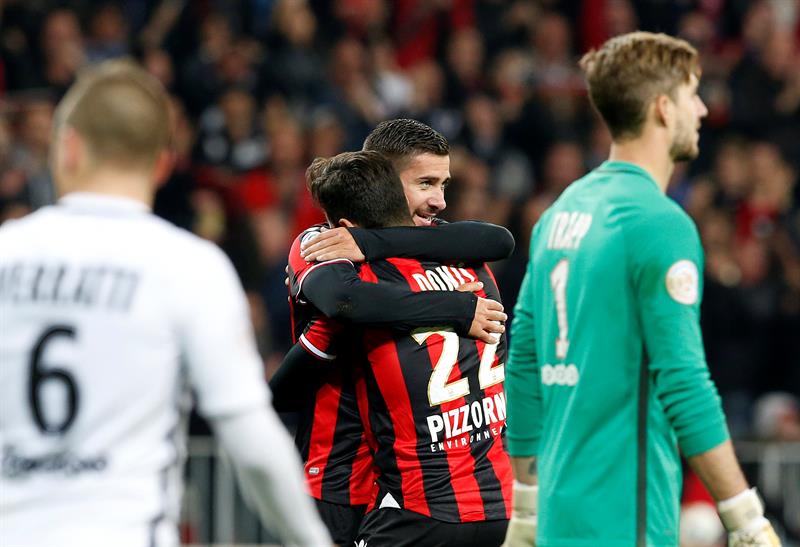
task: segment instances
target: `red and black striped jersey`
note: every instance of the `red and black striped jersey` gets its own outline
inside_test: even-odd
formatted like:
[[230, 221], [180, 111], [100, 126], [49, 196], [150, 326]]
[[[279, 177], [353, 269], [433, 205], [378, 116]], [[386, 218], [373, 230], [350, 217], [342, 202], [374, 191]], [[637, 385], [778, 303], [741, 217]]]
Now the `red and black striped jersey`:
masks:
[[[311, 402], [300, 413], [296, 438], [296, 442], [304, 461], [305, 475], [310, 494], [317, 499], [344, 505], [361, 505], [369, 502], [373, 494], [374, 479], [373, 462], [365, 437], [357, 405], [352, 372], [342, 361], [331, 366]], [[336, 345], [342, 328], [340, 324], [324, 316], [313, 306], [302, 300], [302, 284], [307, 274], [314, 269], [331, 263], [308, 263], [300, 255], [300, 245], [320, 232], [322, 226], [314, 226], [300, 234], [294, 241], [289, 254], [289, 287], [293, 342], [299, 342], [305, 350], [321, 360], [332, 361], [337, 355]]]
[[[506, 407], [503, 386], [506, 348], [505, 335], [495, 345], [460, 336], [448, 328], [424, 328], [409, 332], [384, 329], [365, 329], [361, 332], [363, 379], [356, 386], [362, 418], [378, 471], [378, 490], [371, 507], [401, 507], [445, 522], [463, 522], [510, 518], [512, 478], [510, 460], [503, 446]], [[485, 287], [480, 296], [501, 300], [490, 268], [457, 268], [410, 259], [390, 259], [363, 265], [359, 275], [363, 281], [401, 283], [413, 291], [452, 290], [467, 281], [482, 281]]]

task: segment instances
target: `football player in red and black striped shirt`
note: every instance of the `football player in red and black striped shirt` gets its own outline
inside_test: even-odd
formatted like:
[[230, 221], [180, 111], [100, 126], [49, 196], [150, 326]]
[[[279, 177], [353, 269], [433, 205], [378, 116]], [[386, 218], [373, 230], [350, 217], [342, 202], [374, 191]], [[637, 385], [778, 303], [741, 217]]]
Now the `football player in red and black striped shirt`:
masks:
[[[460, 336], [453, 329], [429, 327], [408, 332], [370, 327], [353, 336], [351, 359], [362, 353], [363, 377], [357, 384], [359, 405], [378, 471], [378, 487], [357, 539], [373, 545], [419, 544], [424, 545], [499, 545], [503, 539], [510, 509], [511, 468], [501, 442], [505, 404], [502, 388], [505, 341], [489, 344]], [[398, 181], [382, 158], [343, 154], [331, 160], [311, 191], [326, 210], [329, 219], [353, 218], [359, 223], [410, 224], [399, 183], [394, 193], [390, 186]], [[458, 268], [406, 259], [390, 259], [361, 266], [361, 281], [399, 284], [412, 291], [426, 293], [453, 290], [462, 282], [480, 280], [490, 294], [498, 295], [491, 273], [485, 268]], [[302, 293], [322, 308], [335, 309], [350, 302], [319, 302], [330, 300], [316, 284], [325, 285], [322, 275], [311, 272], [304, 279]]]
[[[300, 410], [297, 440], [305, 465], [307, 484], [311, 495], [318, 500], [318, 508], [336, 541], [342, 543], [353, 538], [373, 490], [372, 458], [366, 445], [349, 370], [339, 366], [331, 366], [299, 381], [299, 387], [290, 387], [283, 379], [284, 369], [279, 370], [270, 382], [274, 395], [273, 402], [278, 410]], [[495, 328], [489, 317], [498, 317], [503, 308], [497, 303], [490, 304], [470, 293], [418, 293], [395, 286], [358, 282], [353, 264], [346, 260], [317, 264], [307, 262], [300, 257], [298, 248], [302, 237], [296, 241], [290, 254], [289, 270], [294, 339], [298, 343], [296, 351], [301, 348], [319, 360], [330, 362], [340, 354], [336, 344], [342, 323], [330, 319], [306, 301], [302, 290], [305, 278], [316, 270], [317, 284], [331, 301], [338, 302], [336, 307], [323, 306], [325, 312], [338, 320], [359, 324], [368, 323], [407, 329], [421, 325], [448, 325], [460, 333], [490, 336], [483, 328]], [[462, 225], [453, 224], [439, 231], [441, 241], [487, 229], [466, 223]], [[306, 236], [313, 235], [319, 228], [305, 231]], [[427, 244], [435, 256], [437, 247]], [[313, 400], [305, 400], [304, 394], [312, 394]], [[338, 306], [345, 300], [347, 306]]]
[[[303, 378], [304, 391], [312, 394], [311, 400], [303, 400], [300, 390], [289, 387], [283, 381], [284, 371], [280, 369], [271, 382], [276, 407], [283, 410], [303, 408], [297, 434], [298, 444], [306, 462], [306, 474], [309, 490], [318, 502], [318, 507], [335, 540], [343, 545], [351, 542], [372, 490], [371, 458], [366, 449], [351, 383], [337, 366], [324, 374], [314, 374], [315, 379]], [[331, 252], [330, 242], [349, 240], [333, 249], [346, 256], [355, 249], [354, 260], [394, 257], [424, 257], [441, 261], [491, 261], [507, 257], [513, 249], [513, 238], [505, 228], [484, 223], [462, 222], [441, 226], [436, 232], [400, 227], [369, 231], [357, 229], [337, 234], [323, 246], [322, 253]], [[399, 171], [411, 212], [418, 225], [429, 225], [435, 214], [445, 207], [443, 192], [449, 180], [449, 148], [445, 139], [431, 128], [417, 121], [400, 119], [383, 122], [369, 135], [364, 149], [376, 149], [390, 157]], [[404, 301], [405, 306], [373, 294], [365, 299], [384, 304], [379, 310], [383, 320], [388, 320], [386, 309], [393, 311], [397, 319], [404, 319], [417, 326], [436, 320], [436, 314], [452, 310], [437, 324], [458, 327], [458, 321], [469, 323], [468, 319], [476, 309], [476, 297], [450, 295], [448, 301], [434, 301], [426, 306], [413, 305], [412, 300]], [[314, 307], [290, 298], [293, 315], [293, 339], [322, 361], [335, 358], [336, 350], [326, 346], [332, 336], [325, 329], [336, 329], [335, 323], [313, 319]], [[290, 295], [298, 296], [302, 277], [315, 265], [307, 261], [319, 257], [301, 257], [300, 244], [322, 233], [322, 226], [315, 226], [298, 236], [289, 254]], [[331, 286], [346, 285], [351, 293], [356, 287], [346, 277], [353, 267], [348, 261], [331, 261], [325, 264], [332, 276], [339, 269], [345, 272], [325, 281]], [[344, 320], [359, 321], [363, 306], [355, 305], [348, 310], [336, 310], [328, 313], [343, 313]], [[358, 301], [358, 295], [345, 294], [346, 298]]]

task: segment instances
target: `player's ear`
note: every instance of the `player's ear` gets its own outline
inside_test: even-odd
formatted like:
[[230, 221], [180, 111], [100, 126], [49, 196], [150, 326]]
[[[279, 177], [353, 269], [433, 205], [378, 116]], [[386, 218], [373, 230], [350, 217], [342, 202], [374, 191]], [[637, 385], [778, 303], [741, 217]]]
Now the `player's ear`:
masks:
[[668, 95], [664, 94], [660, 94], [654, 99], [653, 106], [653, 112], [656, 124], [660, 127], [666, 127], [670, 124], [670, 119], [674, 105]]
[[172, 149], [165, 149], [159, 153], [154, 166], [153, 176], [156, 188], [158, 188], [166, 182], [173, 170], [176, 159], [176, 155]]
[[344, 218], [343, 218], [339, 220], [338, 225], [344, 227], [349, 228], [356, 227], [353, 223], [348, 220]]
[[59, 167], [63, 168], [67, 174], [72, 175], [78, 171], [87, 160], [85, 156], [87, 152], [85, 143], [78, 132], [71, 127], [65, 126], [58, 132], [57, 141], [58, 152], [57, 159], [59, 163]]

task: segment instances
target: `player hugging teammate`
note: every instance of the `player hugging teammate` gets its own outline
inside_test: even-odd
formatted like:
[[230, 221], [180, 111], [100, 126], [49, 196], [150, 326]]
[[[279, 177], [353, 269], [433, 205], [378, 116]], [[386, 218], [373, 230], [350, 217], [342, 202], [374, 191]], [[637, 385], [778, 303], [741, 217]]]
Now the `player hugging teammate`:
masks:
[[[505, 418], [504, 378], [505, 340], [501, 323], [505, 320], [494, 278], [484, 262], [508, 256], [514, 243], [506, 229], [473, 221], [422, 228], [413, 225], [431, 226], [433, 214], [444, 208], [443, 189], [449, 178], [448, 143], [432, 129], [412, 120], [395, 120], [379, 125], [365, 144], [382, 150], [347, 153], [314, 163], [308, 173], [310, 191], [326, 213], [330, 225], [354, 226], [349, 231], [312, 229], [299, 236], [290, 254], [290, 281], [297, 345], [291, 350], [271, 385], [282, 410], [312, 391], [303, 408], [298, 440], [306, 460], [306, 481], [336, 542], [369, 545], [500, 545], [510, 513], [511, 468], [501, 441]], [[328, 249], [335, 247], [340, 234], [348, 239], [337, 259]], [[329, 260], [314, 264], [304, 260], [322, 256]], [[310, 386], [308, 378], [323, 378]], [[303, 241], [307, 252], [299, 256]]]

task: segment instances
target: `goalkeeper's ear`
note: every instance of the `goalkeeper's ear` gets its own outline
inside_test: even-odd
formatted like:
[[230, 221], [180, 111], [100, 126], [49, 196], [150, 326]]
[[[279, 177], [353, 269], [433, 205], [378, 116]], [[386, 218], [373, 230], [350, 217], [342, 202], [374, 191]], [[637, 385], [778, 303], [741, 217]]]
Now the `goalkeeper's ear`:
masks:
[[346, 218], [339, 219], [338, 226], [349, 228], [352, 228], [356, 226]]

